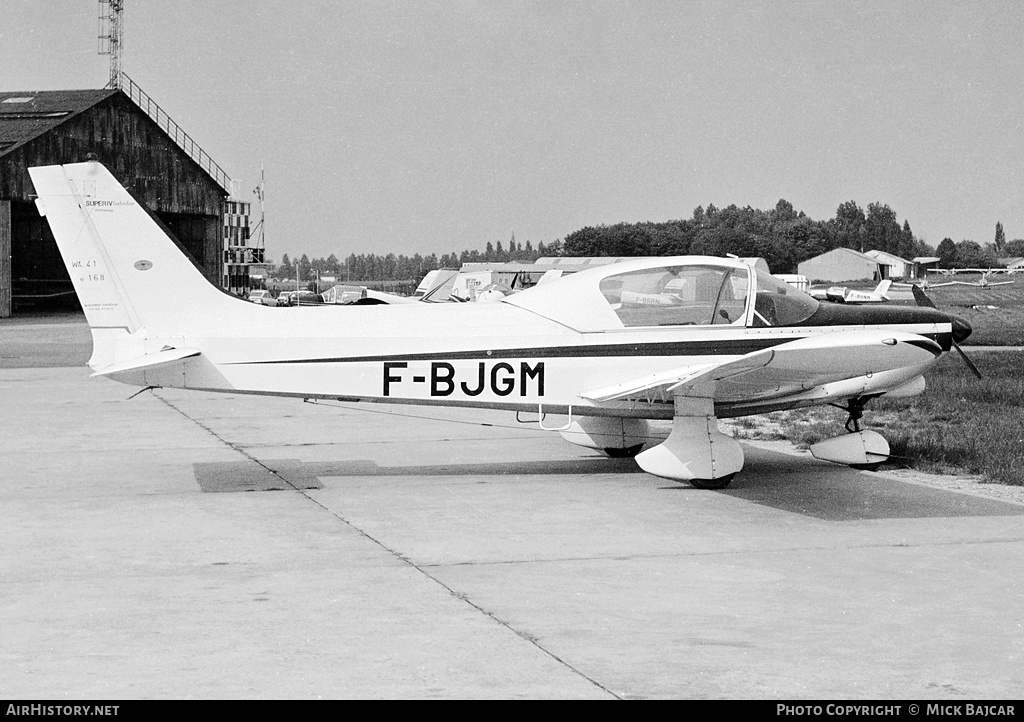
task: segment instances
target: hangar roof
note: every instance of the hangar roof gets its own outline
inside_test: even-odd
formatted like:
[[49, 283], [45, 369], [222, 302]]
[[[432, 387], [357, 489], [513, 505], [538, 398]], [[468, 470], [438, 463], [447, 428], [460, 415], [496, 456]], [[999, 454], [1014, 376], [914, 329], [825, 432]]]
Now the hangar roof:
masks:
[[86, 110], [103, 100], [121, 91], [111, 89], [101, 90], [48, 91], [0, 92], [0, 157], [16, 147], [45, 133], [71, 117]]
[[900, 263], [908, 266], [910, 262], [894, 254], [883, 251], [875, 250], [871, 250], [864, 253], [875, 259], [891, 265], [895, 263]]

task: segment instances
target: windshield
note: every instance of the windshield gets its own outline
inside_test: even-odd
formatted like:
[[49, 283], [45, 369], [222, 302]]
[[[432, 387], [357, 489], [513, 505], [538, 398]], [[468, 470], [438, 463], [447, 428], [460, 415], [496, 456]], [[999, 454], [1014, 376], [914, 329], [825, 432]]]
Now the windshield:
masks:
[[755, 303], [753, 326], [785, 326], [796, 325], [810, 317], [818, 309], [819, 301], [770, 274], [757, 270], [756, 275], [757, 288]]
[[684, 325], [743, 325], [749, 279], [747, 269], [704, 265], [658, 267], [609, 276], [601, 281], [600, 290], [625, 327]]

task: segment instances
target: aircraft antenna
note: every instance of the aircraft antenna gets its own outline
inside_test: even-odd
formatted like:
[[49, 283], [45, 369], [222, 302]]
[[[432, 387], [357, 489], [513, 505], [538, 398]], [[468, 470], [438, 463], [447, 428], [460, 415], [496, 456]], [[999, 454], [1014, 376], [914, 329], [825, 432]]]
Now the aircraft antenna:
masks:
[[98, 54], [110, 56], [110, 76], [106, 89], [119, 89], [121, 81], [121, 56], [123, 45], [123, 10], [124, 0], [99, 0], [99, 17]]

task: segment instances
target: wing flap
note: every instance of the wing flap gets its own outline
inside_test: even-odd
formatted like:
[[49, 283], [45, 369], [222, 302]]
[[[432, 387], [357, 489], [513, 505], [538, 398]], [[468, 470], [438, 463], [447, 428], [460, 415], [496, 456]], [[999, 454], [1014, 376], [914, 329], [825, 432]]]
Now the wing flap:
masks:
[[739, 376], [764, 367], [770, 363], [775, 353], [772, 349], [751, 353], [731, 362], [706, 364], [683, 367], [582, 393], [581, 397], [600, 403], [622, 399], [659, 396], [666, 397], [673, 394], [681, 393], [701, 382], [716, 382], [730, 377]]

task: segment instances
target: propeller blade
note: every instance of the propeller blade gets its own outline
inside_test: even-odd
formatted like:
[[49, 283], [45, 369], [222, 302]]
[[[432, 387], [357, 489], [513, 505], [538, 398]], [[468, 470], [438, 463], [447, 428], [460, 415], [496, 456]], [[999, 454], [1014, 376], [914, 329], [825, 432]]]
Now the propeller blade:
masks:
[[982, 375], [978, 369], [959, 345], [954, 342], [952, 344], [968, 367], [979, 380], [982, 379]]
[[917, 285], [912, 285], [912, 293], [918, 307], [926, 307], [937, 308], [933, 301], [927, 296], [922, 288]]
[[[919, 307], [928, 307], [938, 310], [934, 303], [918, 285], [912, 285], [912, 293], [916, 302]], [[970, 370], [979, 380], [982, 379], [982, 375], [976, 366], [958, 344], [954, 339], [951, 343]], [[964, 321], [960, 319], [954, 318], [953, 322], [954, 338], [959, 331], [963, 339], [970, 334], [970, 326]]]

